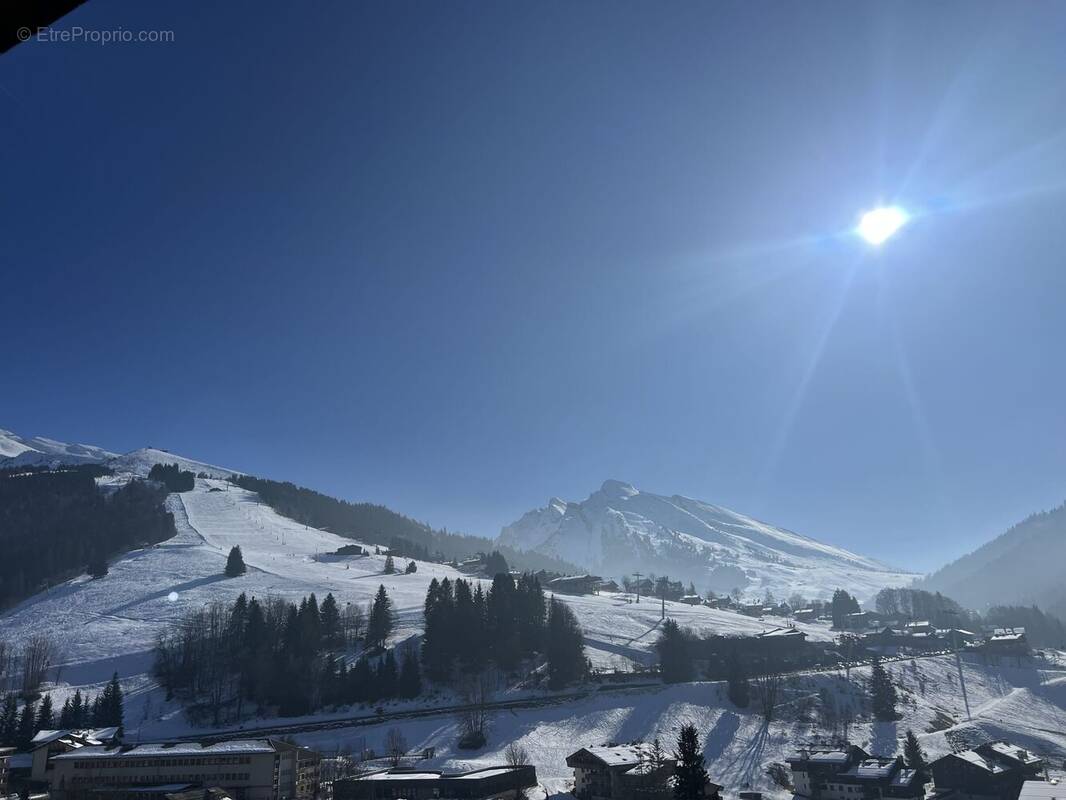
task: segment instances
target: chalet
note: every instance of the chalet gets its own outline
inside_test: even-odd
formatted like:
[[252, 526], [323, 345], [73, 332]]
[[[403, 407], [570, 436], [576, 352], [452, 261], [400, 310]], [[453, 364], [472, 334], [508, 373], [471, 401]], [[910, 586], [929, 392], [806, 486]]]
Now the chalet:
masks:
[[599, 589], [600, 591], [613, 592], [617, 592], [621, 591], [619, 584], [613, 578], [600, 583]]
[[936, 629], [929, 621], [913, 621], [905, 624], [904, 628], [906, 635], [912, 635], [920, 633], [929, 634], [935, 633]]
[[552, 592], [561, 594], [576, 595], [594, 594], [602, 582], [602, 577], [591, 575], [559, 576], [547, 582], [547, 588]]
[[906, 768], [901, 758], [880, 758], [872, 756], [858, 746], [851, 745], [841, 749], [804, 749], [786, 758], [792, 772], [796, 795], [814, 800], [871, 800], [875, 798], [923, 798], [925, 791], [925, 780], [917, 771]]
[[948, 754], [934, 761], [931, 765], [932, 776], [938, 795], [949, 791], [953, 799], [968, 800], [979, 798], [994, 800], [1017, 800], [1023, 784], [1028, 780], [1040, 779], [1044, 769], [1044, 760], [1029, 751], [1006, 742], [998, 741], [981, 745], [973, 749]]
[[802, 609], [794, 610], [792, 615], [795, 620], [804, 622], [813, 621], [817, 616], [817, 612], [812, 608], [804, 608]]
[[704, 604], [703, 598], [699, 595], [692, 594], [694, 595], [685, 595], [680, 598], [679, 602], [689, 605], [696, 606]]
[[741, 614], [752, 617], [759, 617], [763, 615], [764, 611], [764, 605], [761, 603], [744, 603], [739, 606], [739, 610]]
[[991, 655], [1022, 656], [1030, 654], [1030, 649], [1024, 628], [997, 628], [986, 638], [981, 651]]
[[[668, 800], [672, 795], [671, 783], [676, 763], [673, 757], [665, 755], [657, 759], [652, 745], [644, 743], [622, 745], [593, 746], [582, 748], [566, 758], [566, 765], [574, 770], [574, 795], [580, 800]], [[720, 800], [720, 787], [713, 783], [708, 785], [705, 795], [706, 800]]]
[[756, 634], [755, 638], [764, 643], [767, 654], [782, 655], [798, 652], [802, 650], [806, 641], [807, 634], [795, 628], [789, 627], [778, 627]]
[[407, 800], [492, 800], [498, 798], [519, 798], [524, 790], [538, 785], [535, 767], [529, 765], [488, 767], [465, 772], [448, 773], [437, 770], [386, 769], [352, 777], [341, 778], [333, 782], [333, 800], [387, 800], [391, 798], [403, 798]]

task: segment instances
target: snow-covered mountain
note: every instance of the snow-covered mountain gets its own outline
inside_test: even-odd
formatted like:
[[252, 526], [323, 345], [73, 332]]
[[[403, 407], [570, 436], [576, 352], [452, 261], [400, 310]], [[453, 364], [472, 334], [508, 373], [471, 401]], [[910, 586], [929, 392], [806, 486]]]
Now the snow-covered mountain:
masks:
[[568, 502], [553, 497], [546, 506], [529, 512], [501, 530], [498, 543], [559, 557], [603, 575], [619, 576], [639, 570], [645, 573], [652, 571], [694, 581], [700, 591], [728, 592], [737, 587], [745, 594], [761, 596], [767, 589], [780, 598], [797, 592], [809, 597], [822, 597], [842, 586], [864, 599], [886, 586], [907, 584], [917, 576], [876, 561], [764, 523], [723, 507], [676, 495], [670, 497], [640, 491], [628, 483], [609, 479], [583, 502]]
[[119, 455], [95, 446], [65, 443], [42, 437], [25, 438], [9, 431], [0, 429], [0, 466], [14, 466], [43, 465], [61, 463], [69, 464], [78, 463], [101, 463]]
[[153, 465], [160, 463], [177, 463], [182, 470], [190, 470], [198, 474], [205, 473], [212, 477], [225, 478], [236, 471], [179, 456], [164, 450], [149, 447], [137, 449], [125, 454], [118, 454], [97, 446], [66, 443], [42, 437], [27, 438], [0, 428], [0, 467], [75, 464], [97, 463], [111, 468], [120, 476], [146, 476]]

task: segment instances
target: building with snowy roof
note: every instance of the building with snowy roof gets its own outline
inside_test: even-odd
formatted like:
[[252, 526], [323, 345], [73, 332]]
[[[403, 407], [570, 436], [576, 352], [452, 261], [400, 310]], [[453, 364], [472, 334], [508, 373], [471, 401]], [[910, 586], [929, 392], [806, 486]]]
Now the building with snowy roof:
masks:
[[[566, 763], [574, 772], [575, 784], [573, 794], [580, 800], [655, 800], [672, 797], [672, 784], [676, 760], [662, 752], [657, 753], [653, 745], [646, 743], [633, 743], [583, 747], [567, 757]], [[720, 800], [720, 786], [709, 782], [705, 796], [709, 800]]]
[[931, 766], [934, 783], [938, 796], [957, 798], [961, 800], [977, 799], [1016, 800], [1025, 781], [1041, 779], [1045, 767], [1043, 759], [1030, 751], [1003, 741], [994, 741], [972, 749], [948, 754], [934, 761]]
[[342, 778], [333, 782], [333, 800], [387, 800], [391, 798], [402, 798], [406, 800], [491, 800], [518, 797], [524, 789], [535, 786], [537, 782], [535, 767], [529, 765], [488, 767], [470, 771], [449, 773], [437, 770], [384, 769], [358, 776]]
[[155, 743], [111, 747], [103, 745], [78, 747], [50, 758], [49, 783], [52, 800], [121, 800], [133, 794], [146, 798], [180, 793], [176, 787], [222, 790], [237, 800], [312, 800], [318, 790], [320, 756], [313, 751], [273, 739], [225, 740], [210, 744], [195, 742]]
[[881, 758], [872, 756], [860, 747], [853, 745], [834, 749], [803, 749], [785, 759], [791, 768], [796, 795], [816, 800], [869, 800], [873, 798], [920, 798], [924, 796], [926, 779], [915, 770], [906, 768], [901, 758]]
[[29, 780], [36, 785], [47, 783], [52, 765], [51, 760], [54, 756], [88, 747], [114, 745], [119, 743], [119, 730], [116, 726], [107, 728], [74, 730], [41, 730], [32, 738], [28, 750], [30, 754], [30, 765]]

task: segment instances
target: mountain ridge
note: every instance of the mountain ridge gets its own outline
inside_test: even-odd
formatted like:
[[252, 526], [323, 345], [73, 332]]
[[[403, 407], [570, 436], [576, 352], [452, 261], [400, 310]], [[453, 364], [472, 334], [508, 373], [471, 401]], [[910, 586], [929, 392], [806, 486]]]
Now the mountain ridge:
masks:
[[583, 501], [569, 502], [553, 496], [546, 506], [534, 509], [501, 530], [497, 543], [548, 554], [612, 575], [654, 570], [700, 583], [698, 588], [726, 592], [790, 594], [799, 591], [819, 597], [840, 586], [869, 597], [885, 586], [910, 583], [917, 575], [786, 529], [779, 528], [724, 507], [676, 494], [668, 496], [645, 492], [624, 481], [610, 479]]

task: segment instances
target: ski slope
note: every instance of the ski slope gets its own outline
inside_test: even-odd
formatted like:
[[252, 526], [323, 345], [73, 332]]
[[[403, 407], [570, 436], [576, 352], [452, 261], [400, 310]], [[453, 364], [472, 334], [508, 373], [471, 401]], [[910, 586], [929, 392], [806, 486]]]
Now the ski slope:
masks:
[[[339, 604], [354, 603], [366, 607], [380, 584], [386, 587], [398, 617], [392, 645], [420, 636], [425, 593], [431, 579], [464, 577], [450, 566], [419, 562], [417, 573], [384, 575], [384, 556], [340, 557], [329, 555], [352, 540], [291, 521], [258, 501], [257, 495], [215, 478], [199, 478], [192, 492], [168, 495], [167, 508], [174, 514], [177, 535], [168, 541], [127, 553], [113, 562], [108, 575], [94, 581], [83, 575], [32, 597], [0, 617], [0, 637], [19, 642], [44, 630], [60, 645], [59, 687], [53, 700], [58, 705], [74, 688], [98, 686], [116, 671], [133, 693], [128, 707], [133, 721], [147, 702], [157, 711], [163, 707], [150, 675], [153, 645], [159, 632], [188, 611], [216, 601], [229, 603], [241, 592], [260, 597], [277, 596], [294, 602], [313, 592], [320, 598], [332, 591]], [[596, 596], [559, 596], [573, 608], [586, 633], [589, 658], [598, 667], [625, 669], [654, 662], [654, 647], [662, 610], [659, 602], [645, 598], [637, 605], [624, 595], [608, 594]], [[730, 612], [667, 602], [665, 614], [698, 631], [750, 635], [785, 623], [783, 619], [758, 620]], [[227, 555], [232, 546], [240, 545], [249, 572], [232, 580], [222, 576]], [[154, 459], [175, 458], [161, 452], [129, 460], [127, 475], [146, 473]], [[159, 734], [185, 731], [175, 712]], [[806, 625], [810, 638], [829, 638], [829, 631], [822, 625]]]

